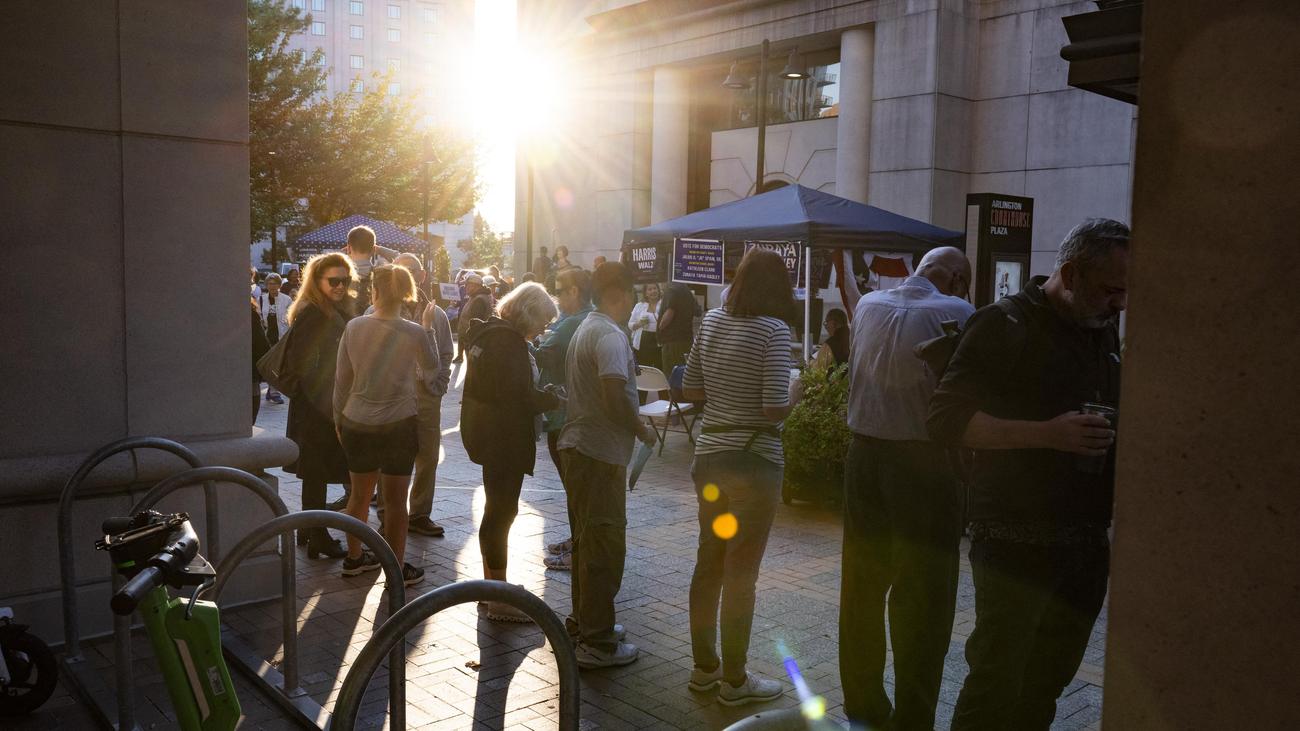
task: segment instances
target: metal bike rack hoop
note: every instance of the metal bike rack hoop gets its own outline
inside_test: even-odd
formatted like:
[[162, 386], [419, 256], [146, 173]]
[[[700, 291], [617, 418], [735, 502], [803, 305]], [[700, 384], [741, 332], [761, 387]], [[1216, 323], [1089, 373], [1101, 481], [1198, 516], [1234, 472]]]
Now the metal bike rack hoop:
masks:
[[500, 581], [484, 580], [471, 580], [446, 585], [420, 596], [394, 614], [374, 633], [350, 668], [336, 700], [332, 731], [354, 731], [362, 694], [389, 648], [403, 646], [405, 636], [424, 621], [448, 607], [475, 601], [492, 601], [503, 602], [524, 612], [539, 626], [550, 643], [557, 660], [559, 675], [559, 728], [563, 731], [578, 730], [580, 691], [576, 656], [563, 623], [542, 600], [519, 586]]
[[[203, 595], [213, 601], [218, 599], [234, 570], [257, 546], [279, 534], [295, 529], [319, 527], [334, 528], [353, 535], [370, 548], [380, 563], [387, 582], [390, 616], [397, 616], [405, 603], [405, 586], [403, 582], [401, 564], [384, 539], [370, 526], [351, 516], [328, 510], [309, 510], [277, 517], [253, 530], [239, 542], [217, 568], [217, 580]], [[297, 693], [296, 672], [293, 684], [289, 682], [289, 636], [293, 634], [296, 649], [296, 600], [284, 604], [290, 608], [286, 615], [283, 696], [293, 710], [323, 729], [329, 726], [330, 716], [304, 693]], [[398, 642], [389, 655], [390, 730], [405, 731], [405, 645]], [[266, 677], [271, 671], [252, 667], [240, 653], [235, 653], [237, 659], [259, 678], [273, 687], [273, 682]]]
[[[66, 656], [63, 665], [76, 685], [91, 699], [104, 698], [90, 690], [91, 685], [99, 687], [98, 674], [85, 671], [80, 665], [82, 659], [77, 605], [75, 564], [73, 555], [72, 512], [77, 492], [92, 470], [115, 454], [138, 449], [154, 449], [171, 453], [182, 459], [192, 467], [202, 467], [202, 462], [194, 452], [178, 442], [160, 437], [129, 437], [102, 446], [86, 458], [65, 484], [61, 491], [57, 523], [61, 592]], [[131, 658], [129, 639], [130, 617], [113, 616], [115, 642], [114, 655], [118, 672], [116, 676], [116, 709], [109, 707], [106, 700], [93, 700], [94, 709], [107, 723], [116, 715], [118, 729], [129, 730], [138, 728], [134, 719]], [[207, 531], [211, 555], [217, 556], [219, 550], [220, 514], [213, 482], [203, 482]], [[123, 581], [115, 572], [111, 578], [114, 591], [121, 587]]]

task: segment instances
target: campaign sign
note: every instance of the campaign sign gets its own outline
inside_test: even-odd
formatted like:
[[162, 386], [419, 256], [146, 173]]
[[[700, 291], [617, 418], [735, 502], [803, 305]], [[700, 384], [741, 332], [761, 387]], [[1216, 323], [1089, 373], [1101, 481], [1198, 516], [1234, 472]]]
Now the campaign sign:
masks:
[[451, 301], [458, 301], [461, 299], [459, 287], [453, 283], [439, 283], [439, 293], [441, 299]]
[[747, 254], [752, 248], [758, 248], [773, 252], [782, 258], [789, 273], [792, 286], [797, 286], [803, 282], [803, 261], [804, 247], [800, 242], [777, 241], [746, 241], [744, 250]]
[[721, 285], [725, 284], [724, 249], [722, 242], [715, 240], [691, 239], [675, 239], [674, 244], [672, 281], [681, 283], [711, 285]]
[[632, 270], [634, 281], [638, 283], [660, 283], [666, 280], [666, 260], [661, 255], [659, 245], [636, 245], [628, 248], [626, 262]]

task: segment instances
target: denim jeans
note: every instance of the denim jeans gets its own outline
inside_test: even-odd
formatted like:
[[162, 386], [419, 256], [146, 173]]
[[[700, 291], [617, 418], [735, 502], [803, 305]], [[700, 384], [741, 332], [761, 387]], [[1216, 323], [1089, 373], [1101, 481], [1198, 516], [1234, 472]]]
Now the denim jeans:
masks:
[[[755, 586], [781, 490], [783, 467], [750, 452], [728, 451], [696, 455], [691, 471], [697, 494], [700, 533], [696, 565], [689, 593], [690, 629], [694, 662], [698, 668], [713, 669], [721, 662], [725, 679], [738, 682], [744, 678], [755, 603]], [[723, 536], [715, 528], [715, 521], [727, 513], [734, 517], [735, 534], [727, 537], [725, 528], [731, 521], [723, 519]], [[707, 485], [717, 486], [716, 500], [708, 500], [704, 490]], [[719, 622], [721, 626], [721, 660], [717, 652]]]
[[971, 544], [970, 559], [976, 594], [976, 625], [965, 647], [970, 670], [959, 696], [952, 726], [953, 731], [1012, 729], [1028, 731], [1047, 730], [1054, 719], [1057, 699], [1078, 670], [1106, 593], [1109, 565], [1109, 547], [1095, 543], [1047, 546], [993, 539], [977, 539]]
[[619, 643], [614, 634], [615, 616], [614, 602], [621, 585], [626, 554], [626, 497], [627, 487], [626, 466], [605, 463], [582, 454], [575, 448], [560, 449], [564, 487], [568, 493], [573, 544], [571, 578], [573, 617], [577, 625], [579, 641], [598, 651], [613, 652]]
[[[852, 724], [900, 730], [932, 729], [944, 664], [953, 624], [958, 577], [961, 518], [958, 483], [942, 448], [925, 441], [890, 441], [855, 435], [848, 452], [844, 483], [844, 536], [839, 630], [840, 666], [846, 716]], [[893, 709], [885, 689], [886, 607], [894, 656], [895, 700]]]

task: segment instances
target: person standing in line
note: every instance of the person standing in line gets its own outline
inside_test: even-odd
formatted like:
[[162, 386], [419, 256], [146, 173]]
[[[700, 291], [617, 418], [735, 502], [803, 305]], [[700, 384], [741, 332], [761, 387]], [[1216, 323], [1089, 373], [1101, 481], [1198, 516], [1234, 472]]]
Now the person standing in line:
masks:
[[462, 362], [465, 351], [465, 336], [475, 320], [485, 320], [491, 316], [493, 309], [493, 300], [489, 291], [484, 285], [484, 278], [476, 273], [471, 273], [465, 278], [464, 283], [466, 300], [459, 313], [457, 324], [457, 353], [452, 362], [458, 364]]
[[665, 291], [658, 313], [657, 333], [661, 350], [662, 370], [669, 372], [676, 366], [685, 364], [687, 354], [690, 350], [693, 338], [694, 319], [699, 312], [699, 304], [687, 285], [679, 283], [670, 283]]
[[[302, 479], [302, 506], [304, 510], [326, 509], [326, 489], [328, 484], [350, 485], [346, 457], [338, 438], [332, 402], [339, 342], [354, 311], [350, 288], [355, 276], [351, 261], [346, 255], [337, 252], [315, 256], [307, 263], [299, 296], [290, 307], [288, 319], [293, 329], [286, 347], [287, 380], [294, 385], [290, 398], [286, 435], [299, 446], [298, 460], [285, 468]], [[347, 553], [324, 527], [298, 532], [298, 545], [306, 545], [309, 557], [342, 558]]]
[[261, 375], [258, 369], [258, 361], [270, 350], [270, 344], [267, 339], [256, 299], [250, 298], [252, 317], [252, 422], [254, 426], [259, 412], [261, 399]]
[[651, 446], [657, 438], [652, 427], [639, 419], [635, 361], [624, 325], [636, 300], [630, 273], [621, 263], [608, 262], [592, 275], [592, 293], [596, 308], [580, 324], [569, 347], [566, 367], [567, 417], [558, 442], [572, 518], [572, 566], [571, 587], [573, 614], [566, 623], [577, 638], [576, 651], [579, 667], [586, 669], [631, 664], [640, 652], [635, 645], [623, 642], [624, 632], [615, 622], [614, 601], [621, 584], [626, 553], [626, 516], [627, 468], [636, 438]]
[[[407, 532], [407, 500], [413, 466], [418, 449], [418, 390], [435, 391], [440, 367], [438, 354], [423, 327], [400, 316], [402, 304], [415, 301], [415, 282], [406, 269], [383, 264], [371, 271], [374, 313], [349, 321], [339, 345], [333, 401], [334, 416], [347, 459], [352, 487], [346, 512], [364, 523], [368, 518], [370, 500], [378, 484], [387, 510], [383, 536], [399, 560], [403, 559]], [[348, 554], [343, 563], [342, 575], [351, 576], [379, 568], [378, 558], [363, 549], [359, 539], [348, 535]], [[425, 570], [403, 562], [402, 580], [407, 586], [420, 582]]]
[[1034, 277], [1023, 290], [974, 314], [929, 405], [928, 429], [934, 441], [976, 449], [970, 492], [970, 560], [975, 590], [976, 624], [964, 648], [970, 669], [958, 698], [952, 726], [955, 731], [993, 729], [1048, 730], [1055, 716], [1057, 699], [1078, 670], [1106, 594], [1114, 481], [1115, 408], [1120, 394], [1120, 349], [1117, 322], [1126, 305], [1130, 229], [1122, 223], [1106, 219], [1087, 219], [1065, 236], [1051, 277]]
[[[683, 384], [684, 397], [705, 402], [701, 435], [697, 441], [691, 472], [697, 495], [699, 532], [696, 567], [691, 581], [689, 618], [694, 667], [687, 686], [698, 693], [718, 688], [717, 702], [730, 707], [780, 698], [784, 685], [746, 670], [758, 575], [783, 482], [782, 422], [801, 398], [799, 382], [790, 380], [791, 344], [789, 325], [783, 320], [793, 308], [793, 293], [784, 261], [773, 252], [753, 248], [741, 261], [726, 306], [708, 311], [688, 357]], [[721, 625], [721, 658], [717, 653]]]
[[[486, 502], [479, 532], [485, 579], [507, 581], [508, 535], [516, 516], [524, 477], [533, 473], [536, 457], [536, 443], [541, 433], [541, 414], [562, 404], [555, 392], [539, 388], [539, 369], [529, 350], [529, 342], [539, 335], [557, 314], [556, 304], [539, 284], [524, 284], [498, 303], [496, 316], [475, 322], [466, 334], [467, 370], [462, 403], [461, 434], [470, 460], [481, 465]], [[528, 615], [504, 602], [487, 602], [486, 613], [489, 619], [510, 622], [530, 622]]]
[[[970, 278], [970, 262], [962, 251], [946, 246], [926, 253], [915, 273], [895, 289], [871, 292], [857, 302], [851, 334], [848, 425], [853, 434], [845, 465], [842, 581], [839, 626], [840, 667], [846, 715], [851, 724], [904, 731], [933, 729], [940, 684], [954, 617], [962, 526], [960, 487], [943, 447], [930, 441], [925, 422], [936, 380], [913, 350], [919, 343], [944, 335], [943, 321], [965, 323], [975, 310], [966, 299]], [[895, 697], [892, 708], [885, 686], [886, 608], [894, 655]]]
[[[560, 317], [548, 330], [536, 352], [536, 359], [540, 369], [542, 384], [564, 386], [567, 376], [567, 352], [574, 333], [591, 311], [591, 273], [578, 269], [571, 269], [557, 277], [556, 296]], [[563, 484], [564, 480], [562, 464], [558, 450], [558, 439], [565, 420], [566, 409], [562, 406], [543, 415], [549, 453]], [[546, 568], [564, 571], [571, 570], [572, 532], [567, 539], [546, 545], [547, 556], [542, 560]], [[571, 505], [568, 510], [569, 526], [574, 525]]]
[[[444, 310], [425, 296], [420, 286], [426, 278], [426, 272], [416, 255], [403, 252], [395, 258], [394, 265], [406, 269], [416, 283], [416, 301], [402, 303], [400, 310], [402, 318], [421, 325], [439, 354], [439, 367], [434, 389], [417, 389], [418, 404], [417, 427], [419, 449], [415, 459], [408, 520], [408, 531], [431, 537], [443, 537], [446, 529], [431, 519], [441, 438], [440, 420], [442, 399], [448, 388], [454, 347], [448, 318]], [[385, 509], [381, 494], [377, 511], [382, 525]], [[373, 314], [373, 305], [365, 314]]]
[[[293, 299], [281, 291], [282, 279], [278, 274], [269, 273], [264, 282], [264, 291], [258, 298], [259, 310], [264, 323], [264, 328], [268, 342], [273, 346], [288, 329], [288, 312]], [[278, 404], [284, 404], [283, 399], [268, 382], [266, 397], [267, 401]]]
[[628, 327], [631, 333], [631, 342], [636, 355], [636, 361], [638, 365], [662, 369], [658, 336], [658, 307], [661, 294], [660, 284], [653, 282], [645, 285], [643, 289], [643, 300], [635, 305], [628, 323]]
[[608, 261], [604, 255], [595, 255], [593, 259], [592, 266], [593, 271], [600, 266]]
[[295, 266], [287, 272], [284, 283], [282, 287], [282, 292], [292, 298], [296, 297], [301, 284], [301, 271]]
[[378, 245], [375, 231], [368, 226], [360, 225], [349, 230], [344, 251], [351, 259], [358, 278], [356, 300], [360, 312], [371, 304], [371, 273], [373, 269], [385, 263], [392, 262], [398, 253], [396, 250]]

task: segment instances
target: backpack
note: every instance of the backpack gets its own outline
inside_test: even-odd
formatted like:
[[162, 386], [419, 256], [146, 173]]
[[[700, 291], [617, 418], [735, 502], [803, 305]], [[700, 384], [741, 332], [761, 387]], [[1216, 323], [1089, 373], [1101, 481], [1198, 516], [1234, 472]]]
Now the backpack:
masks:
[[[914, 348], [914, 354], [924, 362], [928, 370], [935, 375], [937, 381], [941, 381], [965, 331], [956, 321], [949, 320], [941, 323], [944, 331], [943, 335], [918, 343]], [[1018, 345], [1015, 349], [1018, 356], [1027, 340], [1027, 317], [1020, 305], [1012, 297], [1003, 297], [994, 303], [1012, 324], [1011, 335]]]

